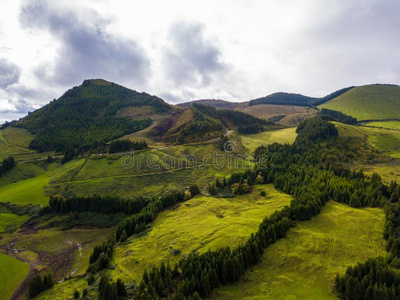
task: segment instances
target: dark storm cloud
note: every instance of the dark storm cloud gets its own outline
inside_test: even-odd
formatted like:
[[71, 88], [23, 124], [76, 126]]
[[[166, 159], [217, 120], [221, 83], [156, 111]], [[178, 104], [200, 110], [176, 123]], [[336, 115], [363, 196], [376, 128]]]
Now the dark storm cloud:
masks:
[[19, 79], [21, 71], [19, 67], [16, 65], [6, 60], [7, 59], [0, 58], [0, 89], [4, 89], [15, 83], [17, 83]]
[[76, 84], [87, 78], [102, 78], [119, 82], [123, 81], [142, 82], [147, 75], [148, 59], [142, 50], [135, 42], [122, 39], [105, 33], [104, 29], [110, 21], [101, 17], [93, 11], [79, 11], [79, 15], [73, 11], [69, 11], [64, 8], [58, 8], [45, 1], [28, 1], [22, 6], [20, 14], [20, 22], [25, 29], [42, 29], [48, 31], [62, 43], [54, 65], [38, 67], [35, 72], [38, 77], [51, 79], [55, 82], [64, 85], [71, 85]]
[[169, 33], [170, 46], [164, 50], [163, 57], [168, 77], [173, 80], [176, 84], [193, 83], [197, 83], [202, 85], [206, 85], [210, 84], [211, 79], [215, 74], [224, 70], [226, 66], [221, 61], [221, 53], [218, 48], [209, 41], [204, 38], [203, 33], [204, 27], [198, 23], [177, 23], [172, 26]]

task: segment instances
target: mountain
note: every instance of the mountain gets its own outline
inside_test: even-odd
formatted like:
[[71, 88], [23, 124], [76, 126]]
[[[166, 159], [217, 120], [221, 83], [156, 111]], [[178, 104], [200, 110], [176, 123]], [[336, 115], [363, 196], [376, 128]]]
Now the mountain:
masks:
[[28, 148], [41, 152], [48, 151], [64, 152], [70, 149], [79, 149], [83, 151], [122, 137], [134, 140], [145, 140], [149, 143], [165, 143], [169, 144], [201, 141], [214, 138], [229, 129], [235, 129], [243, 133], [252, 133], [262, 131], [264, 126], [269, 125], [268, 120], [287, 126], [294, 126], [316, 114], [315, 105], [344, 113], [359, 120], [375, 120], [396, 119], [400, 114], [400, 87], [388, 85], [374, 85], [344, 88], [322, 98], [309, 97], [300, 94], [278, 93], [241, 103], [232, 103], [224, 100], [206, 99], [197, 100], [176, 105], [170, 105], [160, 98], [145, 93], [141, 93], [102, 79], [86, 80], [80, 85], [69, 90], [58, 99], [39, 109], [17, 122], [13, 122], [11, 126], [27, 129], [34, 137]]
[[315, 98], [306, 96], [299, 94], [279, 92], [270, 95], [252, 100], [249, 102], [249, 106], [264, 104], [276, 104], [307, 106], [318, 100], [320, 98]]
[[151, 125], [152, 120], [144, 116], [133, 119], [124, 116], [124, 111], [132, 107], [157, 113], [164, 113], [171, 110], [171, 106], [159, 98], [145, 93], [140, 93], [104, 80], [85, 80], [82, 84], [69, 90], [58, 99], [35, 111], [12, 126], [25, 128], [36, 136], [31, 142], [30, 148], [41, 151], [55, 150], [62, 151], [72, 148], [87, 147], [94, 143], [105, 142], [145, 128]]
[[377, 120], [400, 119], [400, 87], [395, 85], [388, 85], [375, 84], [371, 85], [367, 85], [354, 88], [317, 107], [339, 111], [348, 115], [356, 118], [360, 121], [371, 120]]
[[322, 104], [341, 95], [342, 94], [353, 88], [353, 86], [345, 88], [336, 91], [324, 97], [320, 98], [305, 96], [301, 94], [290, 93], [280, 92], [272, 94], [268, 96], [255, 99], [254, 100], [250, 100], [249, 105], [250, 106], [258, 105], [263, 104], [286, 105], [309, 106], [314, 106]]
[[189, 107], [196, 103], [197, 104], [199, 104], [211, 106], [217, 108], [222, 108], [229, 109], [234, 108], [234, 107], [236, 103], [230, 102], [225, 100], [207, 99], [198, 99], [200, 100], [188, 101], [190, 102], [181, 103], [177, 104], [177, 106], [182, 107]]
[[285, 126], [295, 126], [304, 120], [316, 115], [317, 111], [314, 107], [337, 97], [354, 87], [347, 87], [334, 92], [322, 98], [310, 97], [299, 94], [296, 94], [280, 92], [263, 97], [244, 102], [240, 102], [234, 103], [223, 100], [207, 99], [196, 100], [179, 104], [180, 107], [189, 107], [195, 103], [212, 106], [219, 109], [230, 109], [245, 112], [259, 118], [278, 123]]
[[164, 137], [164, 141], [169, 142], [177, 141], [179, 143], [201, 141], [217, 137], [222, 134], [223, 134], [229, 129], [236, 129], [240, 132], [253, 133], [263, 131], [265, 125], [273, 125], [271, 123], [242, 112], [224, 109], [216, 109], [215, 107], [194, 103], [190, 107], [183, 112], [179, 119], [174, 125], [172, 121], [165, 121], [155, 128], [152, 133], [156, 136], [162, 134]]
[[[85, 151], [93, 147], [96, 148], [112, 140], [124, 137], [136, 140], [150, 140], [150, 142], [183, 143], [210, 139], [224, 133], [228, 129], [236, 128], [248, 132], [258, 132], [263, 130], [262, 126], [269, 124], [265, 121], [241, 112], [217, 111], [214, 107], [197, 104], [182, 107], [170, 105], [160, 98], [144, 93], [140, 93], [111, 82], [100, 79], [85, 80], [82, 84], [67, 91], [58, 99], [33, 112], [18, 122], [13, 122], [11, 126], [27, 129], [34, 137], [28, 148], [41, 152], [48, 151], [65, 152], [71, 149], [78, 149], [78, 152]], [[202, 103], [211, 103], [215, 105], [215, 101], [221, 106], [231, 105], [230, 101], [208, 100]]]

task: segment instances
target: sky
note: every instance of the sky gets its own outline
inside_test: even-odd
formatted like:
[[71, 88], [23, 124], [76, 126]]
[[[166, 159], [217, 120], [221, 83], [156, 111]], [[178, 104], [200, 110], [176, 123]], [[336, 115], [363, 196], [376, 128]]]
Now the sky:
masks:
[[232, 101], [245, 101], [280, 91], [298, 93], [318, 97], [347, 86], [380, 83], [400, 84], [400, 0], [199, 0], [148, 0], [144, 1], [102, 0], [0, 0], [0, 123], [19, 118], [59, 97], [68, 89], [81, 84], [84, 79], [102, 78], [136, 90], [159, 96], [171, 104], [198, 99], [222, 99]]

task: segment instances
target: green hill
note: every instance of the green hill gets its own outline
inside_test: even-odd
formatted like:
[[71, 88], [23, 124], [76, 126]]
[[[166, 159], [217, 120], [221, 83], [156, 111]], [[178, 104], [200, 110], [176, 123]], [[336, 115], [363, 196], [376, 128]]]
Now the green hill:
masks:
[[400, 87], [393, 85], [379, 85], [369, 85], [356, 87], [333, 99], [319, 106], [319, 108], [325, 108], [342, 112], [348, 115], [356, 118], [360, 121], [367, 120], [377, 120], [400, 119]]
[[352, 89], [354, 87], [350, 87], [344, 88], [336, 91], [324, 97], [320, 98], [305, 96], [301, 94], [289, 93], [282, 92], [274, 93], [270, 95], [252, 100], [249, 101], [249, 106], [264, 104], [283, 105], [306, 106], [314, 106], [319, 105], [337, 97], [346, 92]]
[[259, 98], [252, 100], [249, 102], [249, 106], [257, 105], [262, 104], [277, 104], [292, 105], [307, 106], [316, 101], [320, 99], [306, 96], [300, 94], [286, 93], [282, 92], [278, 92], [265, 97]]
[[232, 129], [236, 129], [240, 132], [247, 133], [255, 133], [263, 131], [267, 125], [272, 125], [272, 123], [243, 112], [238, 111], [221, 109], [196, 103], [194, 103], [182, 113], [178, 121], [173, 125], [173, 122], [167, 123], [165, 121], [156, 127], [154, 131], [156, 135], [160, 135], [160, 132], [165, 131], [164, 137], [166, 141], [182, 143], [203, 141], [212, 139], [226, 133], [227, 130]]
[[30, 148], [40, 151], [47, 151], [51, 150], [64, 151], [70, 148], [78, 148], [96, 143], [105, 142], [148, 127], [151, 123], [151, 119], [143, 117], [144, 118], [133, 119], [119, 115], [120, 111], [128, 107], [147, 107], [153, 111], [159, 113], [165, 112], [171, 109], [170, 105], [157, 97], [134, 91], [104, 80], [85, 80], [82, 85], [68, 90], [64, 95], [32, 113], [12, 126], [25, 128], [36, 136], [30, 143]]
[[[242, 112], [226, 110], [218, 110], [213, 107], [195, 103], [189, 107], [182, 107], [170, 105], [160, 98], [144, 93], [140, 93], [111, 82], [100, 79], [94, 80], [85, 80], [82, 84], [67, 91], [58, 99], [31, 113], [19, 121], [5, 124], [0, 136], [0, 147], [6, 148], [7, 152], [29, 154], [33, 149], [42, 152], [48, 151], [65, 152], [75, 148], [75, 154], [83, 153], [90, 149], [96, 152], [101, 152], [102, 147], [110, 141], [122, 137], [132, 139], [146, 140], [149, 144], [164, 143], [169, 144], [209, 140], [225, 133], [227, 129], [241, 129], [247, 133], [263, 131], [262, 126], [270, 123]], [[8, 128], [27, 130], [29, 150], [25, 148], [12, 149], [4, 134]]]

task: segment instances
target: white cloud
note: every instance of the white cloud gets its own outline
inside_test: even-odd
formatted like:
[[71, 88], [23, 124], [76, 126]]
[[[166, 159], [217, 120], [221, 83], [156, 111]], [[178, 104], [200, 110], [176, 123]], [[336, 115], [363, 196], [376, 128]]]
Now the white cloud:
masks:
[[[121, 83], [131, 88], [162, 96], [167, 100], [177, 102], [200, 98], [218, 98], [237, 101], [244, 101], [278, 91], [296, 92], [314, 96], [322, 96], [342, 87], [372, 83], [400, 83], [400, 39], [399, 1], [393, 0], [382, 1], [374, 0], [299, 0], [247, 1], [243, 0], [195, 1], [174, 0], [168, 1], [150, 0], [146, 1], [106, 0], [75, 0], [51, 2], [35, 0], [29, 1], [2, 0], [0, 4], [0, 60], [7, 63], [6, 73], [0, 71], [0, 112], [9, 100], [15, 103], [24, 99], [33, 106], [47, 103], [87, 77], [101, 77]], [[2, 114], [0, 119], [8, 119]]]

